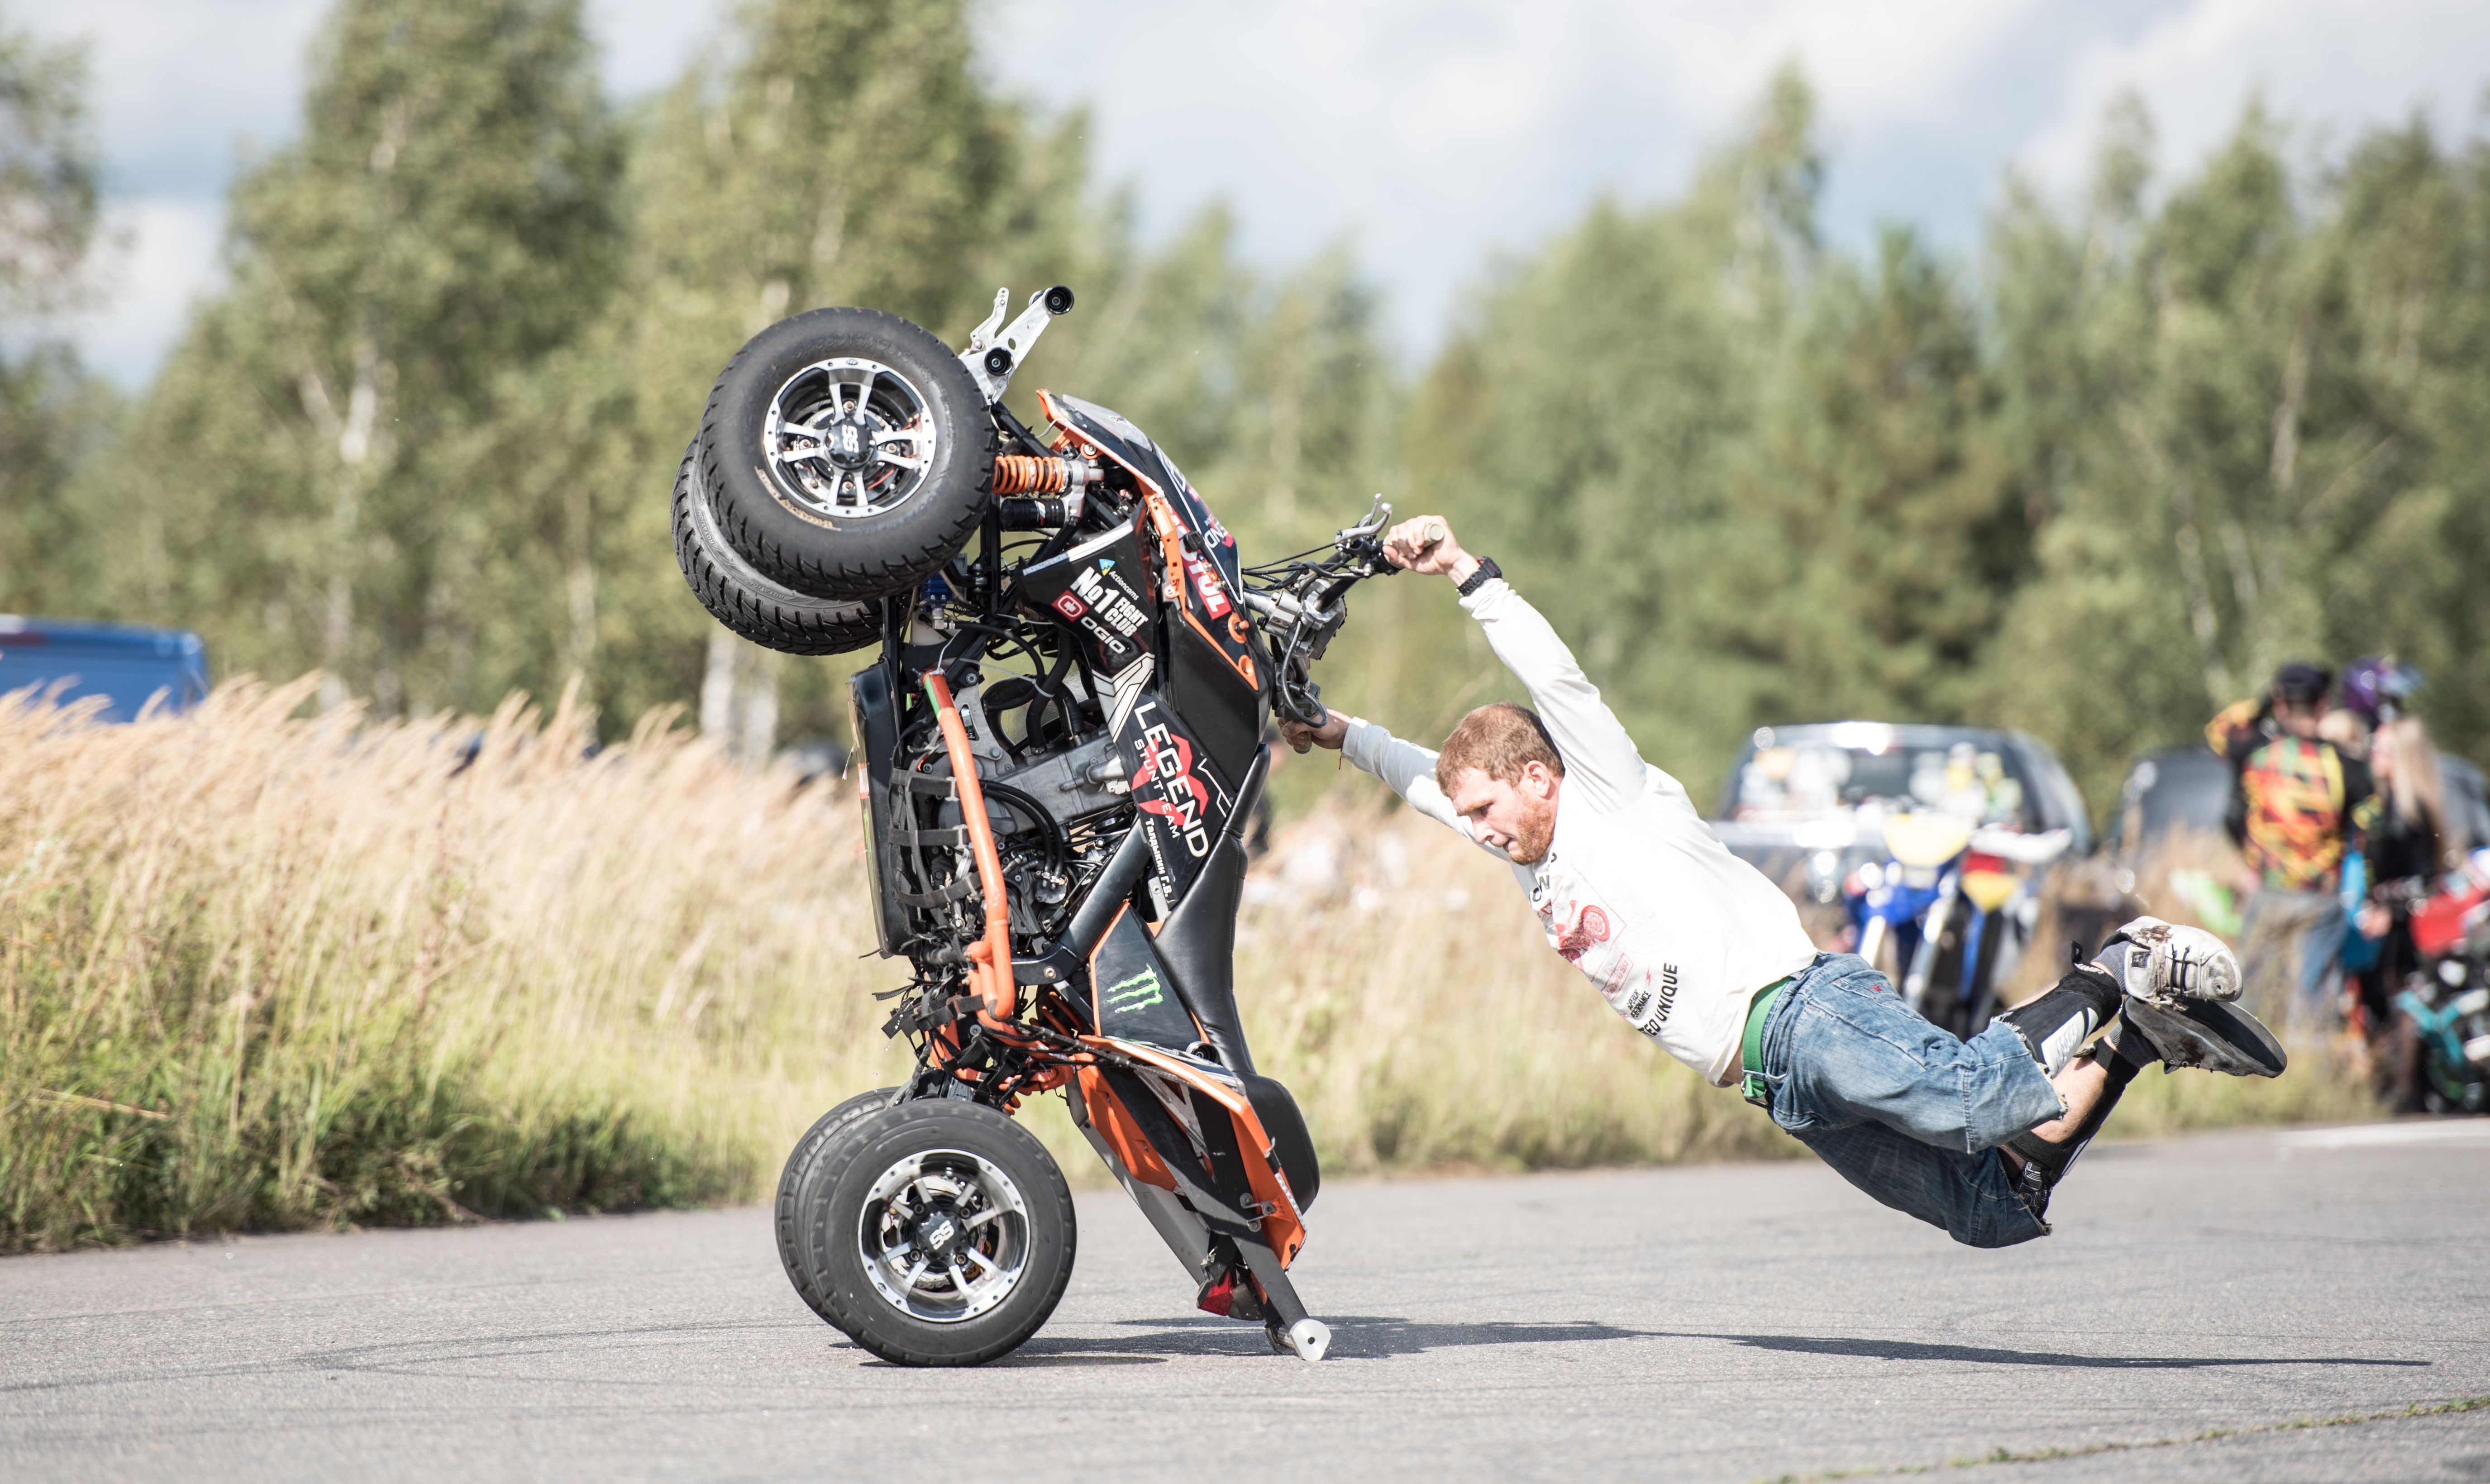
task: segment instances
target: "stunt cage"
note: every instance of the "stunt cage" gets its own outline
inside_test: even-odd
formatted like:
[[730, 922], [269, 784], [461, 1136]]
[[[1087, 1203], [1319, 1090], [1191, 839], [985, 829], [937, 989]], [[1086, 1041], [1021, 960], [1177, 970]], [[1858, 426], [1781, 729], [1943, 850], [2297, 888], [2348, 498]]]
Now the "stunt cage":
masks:
[[679, 473], [673, 511], [678, 561], [709, 612], [740, 635], [796, 654], [879, 649], [849, 687], [879, 951], [911, 966], [883, 1027], [915, 1053], [907, 1082], [855, 1096], [816, 1122], [789, 1158], [775, 1203], [781, 1262], [805, 1302], [865, 1348], [901, 1364], [976, 1364], [1010, 1351], [1045, 1323], [1069, 1278], [1076, 1234], [1062, 1173], [1012, 1116], [1034, 1094], [1061, 1091], [1077, 1126], [1195, 1281], [1203, 1311], [1263, 1325], [1273, 1348], [1316, 1361], [1330, 1342], [1288, 1280], [1320, 1178], [1312, 1143], [1291, 1094], [1257, 1070], [1237, 1014], [1232, 958], [1249, 825], [1267, 776], [1266, 726], [1274, 713], [1317, 724], [1325, 717], [1310, 669], [1342, 625], [1349, 589], [1392, 570], [1378, 542], [1391, 509], [1380, 500], [1326, 546], [1254, 567], [1163, 449], [1113, 410], [1040, 390], [1041, 434], [1003, 405], [1011, 374], [1073, 294], [1057, 286], [1009, 322], [1006, 291], [959, 355], [915, 324], [866, 309], [819, 309], [764, 330], [723, 371]]

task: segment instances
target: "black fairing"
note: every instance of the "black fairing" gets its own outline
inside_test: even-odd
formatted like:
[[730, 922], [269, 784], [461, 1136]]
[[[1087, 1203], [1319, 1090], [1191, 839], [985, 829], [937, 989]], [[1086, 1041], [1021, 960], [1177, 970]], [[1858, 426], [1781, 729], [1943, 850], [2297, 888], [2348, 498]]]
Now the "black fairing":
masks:
[[1167, 688], [1169, 700], [1224, 778], [1239, 779], [1263, 748], [1264, 704], [1258, 689], [1244, 684], [1224, 655], [1188, 623], [1172, 623]]
[[863, 838], [868, 854], [868, 873], [880, 952], [886, 958], [902, 951], [912, 935], [903, 907], [887, 842], [893, 824], [892, 771], [897, 750], [898, 719], [888, 670], [878, 664], [855, 673], [850, 680], [853, 734], [861, 763], [863, 803], [866, 816]]
[[1163, 922], [1152, 947], [1224, 1065], [1241, 1074], [1253, 1073], [1254, 1065], [1241, 1026], [1234, 992], [1233, 949], [1247, 859], [1241, 837], [1244, 824], [1251, 819], [1266, 777], [1267, 760], [1259, 757], [1248, 769], [1244, 787], [1210, 858], [1183, 899]]
[[1301, 1211], [1312, 1208], [1321, 1182], [1318, 1164], [1309, 1131], [1291, 1094], [1280, 1082], [1249, 1072], [1241, 1073], [1248, 1099], [1270, 1140]]

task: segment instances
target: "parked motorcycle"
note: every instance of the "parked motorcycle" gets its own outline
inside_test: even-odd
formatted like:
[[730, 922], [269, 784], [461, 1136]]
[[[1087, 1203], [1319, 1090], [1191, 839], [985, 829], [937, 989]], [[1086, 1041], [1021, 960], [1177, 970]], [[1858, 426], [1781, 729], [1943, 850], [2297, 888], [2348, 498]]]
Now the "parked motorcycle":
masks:
[[2415, 908], [2410, 930], [2423, 966], [2408, 977], [2394, 1004], [2412, 1022], [2420, 1042], [2423, 1106], [2434, 1113], [2490, 1113], [2490, 883], [2478, 869], [2468, 869], [2441, 885], [2443, 888]]
[[1895, 814], [1882, 826], [1888, 860], [1863, 864], [1842, 885], [1859, 955], [1877, 965], [1890, 964], [1901, 994], [1925, 1018], [1962, 1038], [1984, 1029], [1997, 1009], [1997, 987], [2012, 977], [2039, 918], [2039, 872], [2067, 853], [2072, 836], [2063, 829], [2036, 834], [1975, 825], [1960, 816], [1939, 812]]
[[1324, 714], [1310, 671], [1343, 623], [1350, 588], [1391, 570], [1378, 542], [1391, 509], [1380, 501], [1325, 547], [1255, 568], [1163, 449], [1113, 410], [1041, 390], [1042, 432], [1026, 427], [1002, 401], [1011, 375], [1073, 294], [1054, 287], [1006, 324], [1007, 294], [957, 356], [915, 324], [860, 308], [816, 310], [764, 330], [722, 372], [677, 480], [674, 538], [686, 580], [718, 621], [756, 642], [796, 654], [879, 649], [849, 684], [879, 950], [909, 965], [884, 1028], [916, 1053], [906, 1083], [853, 1097], [816, 1122], [789, 1157], [775, 1202], [781, 1264], [804, 1301], [868, 1351], [904, 1365], [974, 1365], [1010, 1352], [1044, 1324], [1069, 1279], [1077, 1234], [1063, 1175], [1014, 1117], [1033, 1095], [1060, 1091], [1079, 1128], [1195, 1281], [1202, 1310], [1263, 1325], [1274, 1349], [1316, 1361], [1330, 1342], [1290, 1283], [1320, 1178], [1311, 1138], [1288, 1090], [1257, 1070], [1238, 1018], [1231, 958], [1250, 823], [1265, 780], [1264, 729], [1273, 712], [1318, 723]]

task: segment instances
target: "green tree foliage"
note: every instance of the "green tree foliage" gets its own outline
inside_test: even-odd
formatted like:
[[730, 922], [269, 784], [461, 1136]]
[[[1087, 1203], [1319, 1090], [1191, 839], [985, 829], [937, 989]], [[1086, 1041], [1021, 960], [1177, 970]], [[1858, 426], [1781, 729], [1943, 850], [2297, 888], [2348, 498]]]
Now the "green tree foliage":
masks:
[[109, 394], [84, 374], [47, 317], [80, 301], [88, 256], [98, 228], [99, 166], [85, 113], [86, 62], [76, 49], [46, 47], [22, 34], [0, 26], [0, 611], [89, 611], [97, 601], [94, 547], [69, 486], [75, 462], [92, 451], [109, 411]]
[[[1738, 471], [1751, 454], [1794, 313], [1820, 252], [1814, 214], [1823, 166], [1810, 131], [1811, 97], [1793, 73], [1773, 86], [1749, 135], [1719, 154], [1682, 203], [1639, 213], [1603, 202], [1578, 228], [1495, 277], [1416, 392], [1405, 428], [1412, 508], [1442, 508], [1474, 549], [1492, 553], [1573, 641], [1653, 757], [1699, 775], [1732, 747], [1774, 681], [1775, 655], [1755, 650], [1736, 610], [1756, 598], [1739, 558], [1757, 536], [1738, 508]], [[1404, 634], [1398, 687], [1362, 704], [1404, 726], [1438, 734], [1463, 709], [1503, 695], [1501, 679], [1445, 694], [1436, 678], [1457, 667], [1477, 674], [1485, 650], [1462, 630], [1442, 631], [1447, 607], [1434, 594], [1392, 595], [1437, 635]]]
[[601, 101], [575, 0], [485, 0], [454, 6], [347, 0], [330, 16], [314, 53], [302, 139], [250, 170], [234, 191], [226, 255], [233, 287], [202, 308], [133, 419], [109, 483], [130, 491], [130, 523], [159, 537], [143, 549], [133, 582], [154, 613], [209, 626], [228, 666], [288, 674], [316, 663], [390, 711], [488, 703], [509, 684], [539, 682], [550, 660], [510, 655], [542, 574], [502, 560], [529, 547], [551, 518], [513, 487], [495, 433], [530, 376], [605, 306], [621, 263], [620, 140]]
[[[204, 627], [226, 668], [328, 668], [388, 711], [487, 706], [513, 685], [546, 695], [576, 676], [617, 729], [648, 708], [719, 692], [791, 735], [840, 731], [842, 660], [761, 661], [708, 622], [672, 568], [665, 494], [713, 374], [745, 337], [781, 315], [841, 302], [886, 307], [959, 344], [1001, 285], [1072, 284], [1081, 298], [1017, 380], [1022, 417], [1045, 385], [1118, 407], [1164, 443], [1259, 560], [1319, 540], [1382, 490], [1406, 511], [1442, 509], [1550, 613], [1647, 748], [1703, 795], [1752, 726], [1840, 714], [2021, 724], [2059, 747], [2100, 810], [2135, 751], [2185, 739], [2285, 657], [2395, 651], [2434, 676], [2429, 710], [2459, 752], [2490, 746], [2490, 144], [2375, 131], [2318, 169], [2294, 169], [2288, 131], [2259, 108], [2187, 179], [2156, 183], [2151, 121], [2131, 99], [2110, 108], [2090, 191], [2070, 212], [2010, 177], [1978, 261], [1958, 264], [1897, 225], [1862, 255], [1827, 247], [1816, 218], [1826, 169], [1805, 81], [1784, 72], [1675, 201], [1598, 204], [1570, 230], [1488, 275], [1433, 362], [1404, 382], [1376, 341], [1377, 298], [1337, 250], [1277, 276], [1246, 269], [1222, 210], [1145, 249], [1129, 200], [1090, 183], [1080, 114], [1045, 121], [980, 81], [967, 0], [745, 0], [677, 84], [620, 121], [601, 102], [573, 0], [339, 0], [315, 57], [302, 140], [252, 168], [234, 193], [229, 289], [202, 307], [159, 382], [62, 493], [87, 413], [74, 368], [54, 351], [13, 351], [0, 379], [8, 594], [103, 591], [123, 611]], [[23, 315], [92, 236], [95, 179], [70, 60], [11, 42], [0, 46], [10, 199], [0, 282]], [[1336, 701], [1423, 737], [1512, 687], [1435, 585], [1375, 583], [1323, 674]]]
[[2420, 126], [2374, 134], [2316, 182], [2294, 182], [2277, 126], [2252, 106], [2227, 147], [2151, 214], [2139, 209], [2145, 130], [2132, 104], [2113, 114], [2088, 221], [2061, 221], [2019, 194], [1992, 235], [2006, 429], [2041, 529], [2034, 570], [2021, 582], [1981, 690], [1996, 713], [2056, 742], [2098, 809], [2113, 800], [2119, 769], [2136, 750], [2190, 740], [2212, 710], [2258, 687], [2279, 660], [2304, 655], [2341, 664], [2363, 653], [2397, 652], [2434, 676], [2427, 709], [2456, 750], [2478, 754], [2490, 741], [2490, 709], [2475, 643], [2490, 614], [2476, 579], [2490, 554], [2480, 465], [2485, 235], [2483, 143], [2447, 157]]
[[1811, 287], [1806, 318], [1769, 391], [1757, 447], [1735, 480], [1737, 591], [1721, 593], [1712, 624], [1745, 653], [1766, 662], [1773, 681], [1750, 704], [1784, 717], [1810, 719], [1880, 711], [1954, 720], [2025, 563], [2029, 533], [1990, 428], [1997, 394], [1981, 352], [1977, 308], [1946, 267], [1905, 229], [1883, 234], [1872, 276], [1845, 262], [1830, 263]]

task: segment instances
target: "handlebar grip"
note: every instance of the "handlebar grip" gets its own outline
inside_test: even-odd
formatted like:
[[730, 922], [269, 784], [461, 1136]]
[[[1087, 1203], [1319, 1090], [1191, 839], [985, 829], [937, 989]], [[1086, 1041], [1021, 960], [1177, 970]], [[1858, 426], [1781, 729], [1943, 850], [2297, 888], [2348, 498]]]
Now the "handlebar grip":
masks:
[[1422, 558], [1448, 538], [1450, 534], [1446, 523], [1439, 519], [1430, 519], [1421, 531], [1422, 542], [1418, 549], [1418, 555]]

